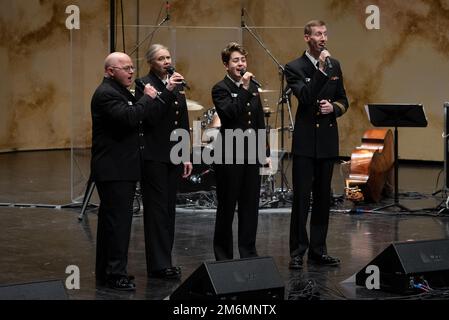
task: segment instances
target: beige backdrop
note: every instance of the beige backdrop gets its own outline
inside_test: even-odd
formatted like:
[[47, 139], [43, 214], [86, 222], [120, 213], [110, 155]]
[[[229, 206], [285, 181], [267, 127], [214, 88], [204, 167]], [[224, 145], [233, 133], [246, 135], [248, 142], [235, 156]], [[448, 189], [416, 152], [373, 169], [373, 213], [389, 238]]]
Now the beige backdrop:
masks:
[[[315, 1], [283, 0], [171, 0], [171, 19], [153, 35], [152, 42], [161, 42], [170, 46], [178, 70], [184, 74], [192, 88], [186, 95], [206, 107], [203, 111], [191, 113], [191, 119], [201, 119], [204, 111], [212, 107], [210, 92], [211, 86], [225, 75], [220, 59], [220, 50], [229, 40], [242, 41], [250, 52], [249, 69], [254, 72], [266, 89], [276, 90], [264, 94], [265, 103], [274, 111], [279, 111], [277, 104], [281, 82], [277, 66], [248, 30], [241, 29], [241, 8], [245, 9], [244, 21], [280, 64], [284, 65], [301, 54], [305, 47], [302, 35], [305, 22], [313, 18], [321, 18], [327, 22], [329, 31], [329, 50], [342, 64], [347, 92], [351, 103], [350, 111], [340, 120], [341, 155], [346, 156], [359, 144], [362, 133], [370, 127], [363, 107], [368, 102], [395, 103], [423, 103], [429, 123], [427, 128], [400, 129], [400, 158], [443, 161], [443, 103], [449, 100], [449, 0], [407, 1], [403, 0], [383, 1], [321, 0]], [[90, 146], [90, 97], [101, 79], [103, 60], [109, 49], [108, 25], [109, 21], [109, 0], [79, 1], [0, 0], [0, 61], [4, 77], [0, 90], [0, 151], [69, 148], [72, 143], [77, 147]], [[130, 53], [154, 28], [165, 16], [165, 0], [124, 0], [125, 50]], [[66, 7], [72, 4], [78, 5], [81, 11], [81, 29], [70, 32], [65, 26]], [[381, 17], [381, 30], [367, 30], [365, 8], [371, 4], [379, 5]], [[149, 44], [149, 37], [132, 56], [139, 68], [139, 75], [144, 75], [148, 70], [143, 56]], [[270, 119], [272, 126], [280, 128], [280, 112], [276, 112]], [[117, 50], [123, 50], [121, 26], [117, 29]], [[296, 100], [293, 98], [293, 115], [296, 109]], [[117, 16], [119, 25], [122, 17], [119, 10]], [[284, 126], [288, 126], [288, 113], [285, 111], [286, 120]], [[288, 148], [290, 134], [285, 133]]]

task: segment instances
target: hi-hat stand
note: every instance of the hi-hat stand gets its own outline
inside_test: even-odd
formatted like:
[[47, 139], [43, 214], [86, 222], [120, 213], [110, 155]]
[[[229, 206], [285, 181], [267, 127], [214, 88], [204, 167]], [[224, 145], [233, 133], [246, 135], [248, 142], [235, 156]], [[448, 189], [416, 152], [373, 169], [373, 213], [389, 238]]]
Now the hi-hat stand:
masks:
[[[262, 41], [247, 25], [244, 20], [246, 10], [242, 7], [241, 18], [241, 28], [248, 31], [249, 33], [258, 43], [264, 50], [276, 65], [281, 78], [281, 89], [280, 98], [278, 104], [278, 109], [280, 106], [281, 112], [281, 125], [280, 129], [281, 137], [281, 144], [279, 152], [281, 156], [280, 163], [281, 183], [278, 196], [279, 201], [285, 204], [287, 200], [287, 195], [289, 190], [287, 190], [286, 185], [284, 171], [284, 162], [285, 146], [284, 131], [288, 130], [293, 131], [294, 125], [291, 109], [290, 96], [291, 91], [285, 84], [285, 67], [279, 63], [279, 62], [270, 51]], [[287, 128], [284, 125], [284, 118], [285, 106], [287, 106], [289, 116], [290, 124]]]

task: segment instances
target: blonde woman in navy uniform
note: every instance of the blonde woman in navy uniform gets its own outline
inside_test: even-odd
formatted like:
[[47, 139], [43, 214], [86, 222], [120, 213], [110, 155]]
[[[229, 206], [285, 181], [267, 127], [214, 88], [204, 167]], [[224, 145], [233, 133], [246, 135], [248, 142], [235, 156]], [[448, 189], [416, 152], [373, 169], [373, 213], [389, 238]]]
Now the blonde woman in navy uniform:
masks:
[[192, 165], [189, 161], [180, 165], [173, 164], [170, 158], [170, 150], [177, 142], [170, 141], [170, 135], [174, 130], [181, 129], [189, 131], [189, 121], [185, 94], [183, 85], [184, 79], [182, 75], [176, 72], [170, 72], [169, 68], [172, 67], [171, 55], [167, 47], [160, 44], [154, 44], [148, 50], [146, 57], [150, 70], [148, 75], [136, 80], [136, 96], [137, 100], [142, 94], [142, 88], [148, 83], [162, 93], [166, 87], [172, 89], [172, 100], [166, 101], [166, 110], [157, 121], [143, 121], [145, 148], [143, 153], [144, 159], [142, 188], [144, 209], [144, 226], [147, 270], [149, 278], [176, 279], [181, 277], [181, 268], [172, 265], [172, 250], [174, 242], [175, 220], [175, 213], [177, 186], [181, 177], [186, 178], [191, 174]]

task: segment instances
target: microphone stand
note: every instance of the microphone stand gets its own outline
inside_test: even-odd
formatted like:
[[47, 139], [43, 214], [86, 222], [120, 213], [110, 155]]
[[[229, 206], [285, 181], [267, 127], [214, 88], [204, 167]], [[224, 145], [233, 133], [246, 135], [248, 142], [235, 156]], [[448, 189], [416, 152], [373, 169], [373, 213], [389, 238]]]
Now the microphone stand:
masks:
[[[284, 132], [286, 129], [290, 130], [294, 130], [294, 124], [291, 110], [290, 95], [289, 91], [285, 85], [285, 67], [279, 63], [279, 62], [273, 55], [266, 46], [259, 38], [246, 24], [242, 19], [241, 23], [241, 27], [249, 32], [250, 34], [259, 44], [265, 51], [277, 66], [281, 77], [281, 90], [282, 90], [278, 104], [281, 108], [281, 135], [280, 166], [281, 178], [280, 195], [279, 199], [284, 205], [286, 201], [285, 196], [288, 191], [289, 190], [285, 190], [284, 160], [285, 148]], [[289, 115], [290, 125], [289, 127], [284, 127], [284, 113], [285, 103], [287, 106]]]
[[167, 16], [155, 27], [153, 31], [152, 31], [131, 51], [129, 55], [131, 56], [135, 51], [139, 49], [142, 44], [149, 38], [164, 24], [171, 19], [169, 15], [165, 15]]

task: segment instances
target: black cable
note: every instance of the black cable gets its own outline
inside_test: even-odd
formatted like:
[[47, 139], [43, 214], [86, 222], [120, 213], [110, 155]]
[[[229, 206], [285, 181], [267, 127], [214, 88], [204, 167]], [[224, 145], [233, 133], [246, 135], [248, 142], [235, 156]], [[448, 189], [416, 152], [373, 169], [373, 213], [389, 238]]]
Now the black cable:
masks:
[[[136, 44], [140, 43], [139, 42], [140, 36], [140, 0], [136, 0], [136, 10], [137, 8], [136, 17], [136, 25], [138, 26], [136, 29]], [[140, 65], [139, 48], [137, 48], [136, 55], [136, 75], [139, 75], [140, 73]]]
[[[327, 276], [320, 272], [308, 271], [310, 272], [304, 272], [299, 276], [290, 280], [289, 285], [289, 291], [288, 300], [314, 300], [328, 298], [339, 300], [349, 300]], [[333, 287], [323, 284], [325, 283], [331, 283]], [[321, 281], [310, 279], [312, 277], [317, 278]], [[322, 294], [325, 293], [326, 295]]]
[[124, 19], [124, 15], [123, 0], [120, 0], [121, 7], [121, 11], [122, 27], [122, 38], [123, 52], [126, 53], [125, 40], [125, 36]]
[[115, 6], [115, 0], [110, 0], [110, 25], [109, 29], [110, 33], [109, 37], [110, 41], [110, 53], [117, 51], [115, 50], [116, 28], [116, 24], [115, 15], [116, 11]]
[[[114, 48], [117, 43], [117, 29], [118, 31], [117, 22], [118, 14], [118, 10], [115, 10], [114, 15], [115, 13], [115, 33], [114, 46]], [[114, 0], [114, 8], [118, 7], [117, 6], [117, 0]]]

